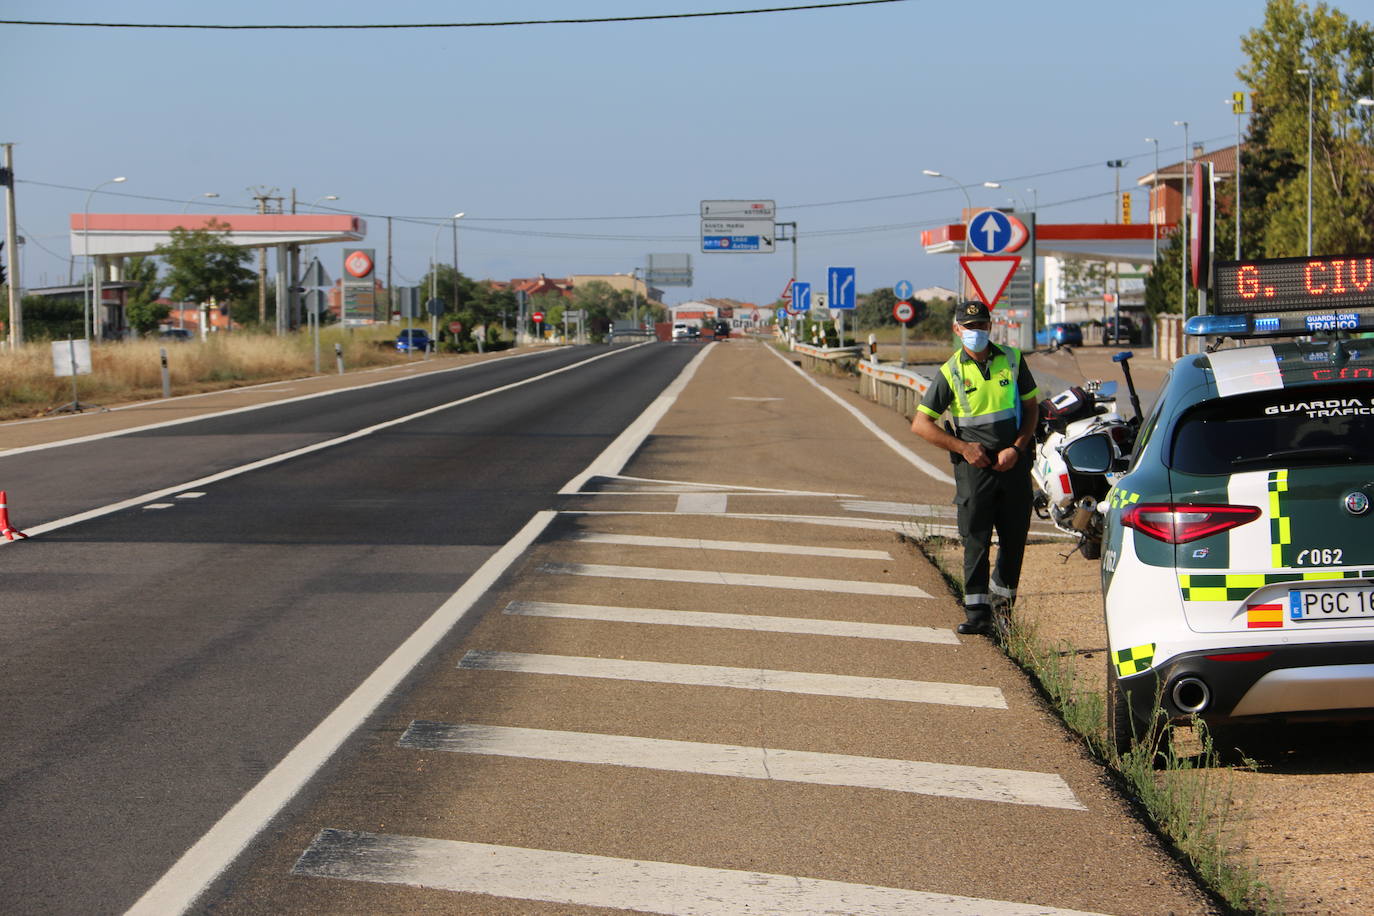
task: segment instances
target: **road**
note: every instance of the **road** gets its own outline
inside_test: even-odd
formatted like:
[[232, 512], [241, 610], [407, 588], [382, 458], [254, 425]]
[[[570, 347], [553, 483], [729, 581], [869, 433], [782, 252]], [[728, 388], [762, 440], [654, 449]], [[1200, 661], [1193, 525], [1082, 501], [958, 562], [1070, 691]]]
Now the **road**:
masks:
[[[6, 585], [0, 626], [8, 739], [0, 772], [0, 879], [11, 911], [87, 913], [181, 909], [227, 912], [578, 912], [589, 906], [673, 912], [737, 912], [744, 903], [803, 914], [823, 905], [854, 912], [1210, 912], [1210, 906], [1106, 787], [1100, 771], [1063, 733], [1016, 670], [985, 640], [952, 637], [957, 608], [937, 571], [894, 539], [918, 515], [939, 521], [950, 499], [941, 456], [917, 452], [902, 420], [814, 385], [768, 348], [742, 342], [560, 350], [68, 446], [0, 454], [0, 481], [30, 538], [0, 551]], [[606, 448], [628, 440], [638, 445], [606, 465]], [[351, 709], [359, 727], [320, 731]], [[395, 667], [422, 632], [435, 641]]]

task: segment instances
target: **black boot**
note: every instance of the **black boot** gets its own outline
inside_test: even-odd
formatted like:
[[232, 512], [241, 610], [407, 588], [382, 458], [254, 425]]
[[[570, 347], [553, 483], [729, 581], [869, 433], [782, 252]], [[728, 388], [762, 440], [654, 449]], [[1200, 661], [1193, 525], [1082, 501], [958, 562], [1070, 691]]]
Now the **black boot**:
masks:
[[992, 632], [992, 614], [990, 606], [986, 604], [965, 606], [966, 621], [957, 625], [956, 632], [965, 635], [972, 635], [987, 634]]

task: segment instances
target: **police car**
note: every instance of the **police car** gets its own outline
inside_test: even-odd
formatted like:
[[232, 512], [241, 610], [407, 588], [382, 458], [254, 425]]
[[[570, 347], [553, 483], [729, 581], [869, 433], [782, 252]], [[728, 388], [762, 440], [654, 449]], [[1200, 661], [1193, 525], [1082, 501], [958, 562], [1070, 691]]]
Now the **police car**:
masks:
[[1213, 725], [1253, 721], [1374, 717], [1374, 355], [1374, 341], [1356, 336], [1374, 329], [1374, 257], [1342, 260], [1322, 257], [1218, 264], [1217, 314], [1189, 319], [1185, 332], [1214, 342], [1206, 352], [1177, 360], [1128, 458], [1118, 455], [1109, 436], [1070, 445], [1064, 456], [1078, 471], [1124, 470], [1105, 501], [1102, 579], [1108, 645], [1107, 736], [1122, 753], [1165, 721], [1198, 716]]

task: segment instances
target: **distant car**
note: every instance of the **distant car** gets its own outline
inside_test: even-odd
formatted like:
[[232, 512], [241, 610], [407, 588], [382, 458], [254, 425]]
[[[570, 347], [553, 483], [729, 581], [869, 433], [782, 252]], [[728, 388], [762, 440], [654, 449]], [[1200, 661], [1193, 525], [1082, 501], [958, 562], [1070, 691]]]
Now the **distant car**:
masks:
[[689, 326], [685, 323], [678, 323], [673, 326], [672, 336], [674, 340], [687, 338], [691, 336]]
[[396, 341], [396, 349], [403, 352], [426, 352], [433, 349], [433, 341], [425, 330], [416, 328], [411, 328], [400, 331]]
[[1081, 328], [1077, 323], [1053, 323], [1048, 326], [1048, 345], [1053, 348], [1063, 346], [1082, 346], [1083, 340]]
[[1129, 316], [1123, 315], [1119, 317], [1119, 324], [1116, 316], [1108, 316], [1104, 323], [1104, 343], [1140, 344], [1140, 331]]
[[166, 340], [184, 342], [189, 342], [194, 340], [194, 334], [190, 329], [182, 328], [164, 328], [159, 331], [159, 339]]
[[690, 325], [688, 328], [688, 335], [689, 339], [698, 339], [701, 335], [701, 327], [697, 325]]
[[729, 322], [723, 321], [717, 321], [714, 325], [714, 338], [718, 340], [727, 339], [731, 336], [731, 328]]

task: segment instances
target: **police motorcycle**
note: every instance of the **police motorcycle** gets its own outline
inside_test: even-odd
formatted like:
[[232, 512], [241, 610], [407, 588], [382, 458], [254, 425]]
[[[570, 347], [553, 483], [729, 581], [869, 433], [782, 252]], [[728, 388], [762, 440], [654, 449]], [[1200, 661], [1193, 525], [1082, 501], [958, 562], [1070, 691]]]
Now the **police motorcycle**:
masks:
[[[1117, 404], [1117, 382], [1087, 379], [1081, 386], [1074, 386], [1040, 403], [1031, 474], [1034, 489], [1033, 506], [1038, 518], [1050, 521], [1059, 529], [1078, 538], [1075, 548], [1086, 560], [1100, 559], [1105, 522], [1098, 505], [1105, 499], [1132, 450], [1141, 421], [1141, 407], [1130, 369], [1131, 351], [1114, 354], [1113, 361], [1121, 365], [1134, 414], [1129, 420], [1120, 414]], [[1072, 470], [1064, 458], [1064, 450], [1087, 436], [1107, 433], [1113, 449], [1109, 470], [1099, 474]]]

